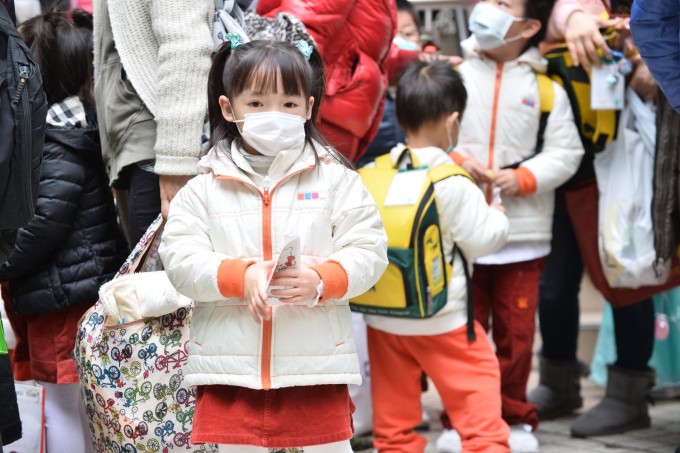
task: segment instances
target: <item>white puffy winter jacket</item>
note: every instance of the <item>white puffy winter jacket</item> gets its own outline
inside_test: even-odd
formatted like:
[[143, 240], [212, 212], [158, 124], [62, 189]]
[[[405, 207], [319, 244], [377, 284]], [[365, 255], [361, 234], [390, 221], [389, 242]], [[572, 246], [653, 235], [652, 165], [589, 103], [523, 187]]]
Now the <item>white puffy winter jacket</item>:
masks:
[[[472, 275], [472, 259], [481, 256], [495, 252], [505, 244], [508, 236], [508, 219], [501, 211], [489, 207], [481, 190], [467, 177], [453, 176], [435, 183], [435, 194], [445, 256], [448, 263], [454, 258], [452, 274], [448, 284], [446, 305], [432, 317], [424, 319], [413, 319], [368, 315], [364, 316], [366, 323], [376, 329], [397, 335], [437, 335], [452, 331], [466, 324], [467, 320], [467, 289], [462, 260], [458, 254], [453, 255], [454, 244], [458, 246], [466, 257]], [[419, 164], [432, 168], [444, 164], [452, 164], [450, 157], [439, 147], [411, 148]], [[396, 163], [403, 152], [405, 146], [400, 144], [391, 150], [392, 163]]]
[[535, 47], [528, 48], [518, 59], [502, 63], [483, 57], [476, 49], [477, 39], [473, 36], [461, 43], [467, 60], [459, 66], [468, 94], [467, 105], [463, 119], [456, 149], [462, 156], [471, 157], [493, 170], [522, 161], [520, 172], [532, 179], [528, 193], [515, 197], [503, 197], [502, 201], [510, 221], [510, 241], [550, 241], [554, 206], [554, 190], [569, 179], [577, 170], [584, 152], [577, 130], [568, 98], [563, 88], [553, 81], [553, 108], [548, 118], [542, 152], [534, 156], [539, 127], [540, 103], [536, 72], [544, 73], [547, 68], [547, 62]]
[[[299, 151], [283, 151], [277, 155], [266, 178], [254, 172], [234, 143], [230, 152], [212, 149], [200, 162], [209, 172], [190, 181], [172, 201], [159, 252], [170, 280], [179, 292], [195, 300], [185, 382], [189, 385], [227, 384], [257, 389], [326, 384], [360, 384], [361, 378], [354, 342], [348, 299], [361, 294], [373, 286], [387, 267], [387, 240], [375, 203], [355, 172], [338, 163], [324, 151], [317, 165], [311, 146]], [[273, 307], [270, 321], [254, 322], [242, 297], [224, 297], [221, 289], [241, 285], [241, 296], [245, 266], [223, 266], [227, 263], [270, 260], [294, 236], [299, 236], [302, 266], [309, 267], [331, 262], [341, 265], [345, 283], [338, 298], [323, 301], [314, 307], [300, 305]], [[333, 290], [334, 281], [324, 281], [324, 292]]]

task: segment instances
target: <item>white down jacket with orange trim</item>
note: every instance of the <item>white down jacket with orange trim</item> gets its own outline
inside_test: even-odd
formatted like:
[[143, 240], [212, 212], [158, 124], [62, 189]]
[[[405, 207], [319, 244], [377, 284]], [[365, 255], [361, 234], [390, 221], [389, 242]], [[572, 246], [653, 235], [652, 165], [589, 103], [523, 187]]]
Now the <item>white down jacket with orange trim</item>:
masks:
[[[362, 381], [355, 349], [348, 299], [363, 293], [375, 284], [387, 266], [387, 240], [377, 208], [357, 173], [336, 162], [324, 151], [317, 166], [311, 146], [297, 151], [283, 151], [276, 156], [266, 177], [256, 174], [233, 143], [230, 158], [225, 151], [211, 150], [200, 162], [209, 172], [193, 179], [179, 191], [171, 204], [159, 251], [169, 279], [179, 292], [195, 300], [185, 384], [190, 385], [224, 384], [259, 389], [326, 384], [358, 384]], [[341, 298], [326, 300], [313, 307], [302, 305], [274, 307], [270, 321], [258, 324], [253, 320], [243, 299], [239, 297], [224, 298], [218, 283], [218, 270], [225, 260], [263, 261], [271, 259], [294, 236], [300, 237], [301, 266], [308, 267], [331, 261], [339, 264], [346, 273], [346, 291]]]
[[541, 57], [537, 47], [528, 48], [518, 59], [502, 63], [483, 57], [477, 49], [478, 44], [474, 35], [461, 43], [467, 60], [459, 66], [468, 94], [468, 99], [455, 152], [464, 157], [471, 157], [493, 170], [522, 161], [520, 169], [534, 179], [532, 189], [524, 195], [515, 197], [501, 197], [510, 222], [509, 242], [522, 241], [550, 241], [552, 232], [552, 220], [554, 208], [554, 190], [568, 180], [577, 170], [584, 152], [577, 130], [568, 98], [563, 88], [553, 81], [553, 108], [548, 117], [542, 152], [534, 156], [539, 127], [540, 102], [536, 72], [545, 73], [548, 61]]

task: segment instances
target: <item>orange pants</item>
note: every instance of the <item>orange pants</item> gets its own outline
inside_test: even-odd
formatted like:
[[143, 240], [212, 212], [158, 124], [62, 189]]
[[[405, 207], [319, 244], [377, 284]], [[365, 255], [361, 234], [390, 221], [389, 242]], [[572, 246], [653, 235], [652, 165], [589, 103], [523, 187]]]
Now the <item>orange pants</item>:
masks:
[[482, 327], [475, 322], [476, 342], [468, 343], [465, 326], [445, 334], [429, 336], [408, 336], [394, 335], [368, 327], [368, 346], [371, 370], [371, 388], [373, 403], [374, 445], [380, 453], [394, 452], [415, 453], [423, 452], [427, 443], [426, 439], [412, 430], [422, 419], [420, 375], [423, 370], [431, 378], [439, 393], [454, 427], [461, 436], [463, 452], [509, 453], [508, 441], [509, 429], [501, 416], [500, 375], [498, 363], [490, 343]]

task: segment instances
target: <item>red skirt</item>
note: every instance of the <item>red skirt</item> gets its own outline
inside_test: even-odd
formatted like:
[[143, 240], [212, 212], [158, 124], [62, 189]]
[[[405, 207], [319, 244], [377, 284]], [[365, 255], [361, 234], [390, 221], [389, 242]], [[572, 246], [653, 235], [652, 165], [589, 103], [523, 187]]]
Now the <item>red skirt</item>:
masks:
[[351, 438], [354, 431], [352, 417], [355, 407], [349, 395], [347, 385], [325, 385], [292, 387], [268, 390], [256, 390], [240, 387], [223, 385], [197, 386], [197, 397], [191, 439], [192, 444], [214, 443], [236, 445], [248, 445], [272, 448], [286, 448], [319, 445], [347, 440]]
[[27, 315], [14, 315], [11, 308], [10, 297], [7, 284], [5, 282], [2, 286], [2, 295], [8, 317], [16, 338], [16, 346], [12, 356], [12, 366], [15, 380], [26, 380], [35, 379], [49, 383], [64, 384], [78, 383], [79, 379], [75, 365], [71, 356], [75, 343], [79, 321], [83, 315], [95, 302], [79, 304], [56, 312]]

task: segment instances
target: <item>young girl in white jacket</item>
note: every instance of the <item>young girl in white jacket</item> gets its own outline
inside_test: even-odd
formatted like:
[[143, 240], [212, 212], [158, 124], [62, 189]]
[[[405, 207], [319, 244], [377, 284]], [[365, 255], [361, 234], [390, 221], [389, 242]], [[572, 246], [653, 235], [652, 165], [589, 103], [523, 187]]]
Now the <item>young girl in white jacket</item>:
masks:
[[[359, 363], [355, 352], [348, 299], [371, 289], [386, 268], [387, 241], [375, 203], [357, 176], [314, 128], [324, 87], [323, 65], [317, 50], [304, 42], [293, 44], [256, 40], [242, 45], [236, 35], [216, 52], [210, 73], [208, 93], [212, 148], [199, 162], [207, 173], [193, 179], [173, 199], [159, 251], [170, 280], [179, 292], [195, 300], [185, 383], [198, 386], [191, 443], [219, 443], [221, 452], [267, 452], [269, 448], [303, 447], [305, 452], [350, 452], [353, 406], [346, 385], [360, 383]], [[292, 238], [299, 238], [298, 267], [276, 272], [274, 258]], [[271, 272], [275, 272], [270, 285], [286, 288], [269, 292], [282, 300], [281, 306], [269, 307], [267, 289]]]

